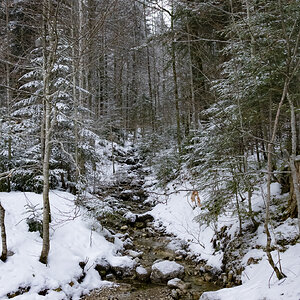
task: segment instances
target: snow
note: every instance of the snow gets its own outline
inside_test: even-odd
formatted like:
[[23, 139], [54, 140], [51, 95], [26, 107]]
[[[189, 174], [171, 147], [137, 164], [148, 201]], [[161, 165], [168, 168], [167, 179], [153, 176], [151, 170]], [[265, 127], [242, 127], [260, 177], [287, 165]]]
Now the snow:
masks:
[[[261, 250], [253, 250], [252, 253], [248, 253], [244, 260], [249, 256], [263, 259], [257, 264], [247, 266], [243, 273], [242, 279], [243, 281], [243, 285], [228, 289], [224, 289], [214, 292], [210, 292], [204, 293], [200, 299], [202, 300], [206, 299], [235, 300], [245, 299], [250, 300], [256, 300], [260, 299], [271, 300], [300, 300], [300, 294], [299, 280], [300, 272], [300, 244], [291, 247], [285, 252], [280, 254], [282, 268], [284, 273], [288, 277], [278, 281], [271, 268], [263, 251]], [[272, 252], [273, 257], [277, 257], [277, 253]]]
[[[68, 298], [79, 299], [81, 295], [86, 294], [93, 289], [98, 288], [111, 283], [101, 280], [98, 272], [94, 269], [97, 259], [104, 257], [111, 265], [132, 268], [135, 263], [130, 257], [117, 256], [117, 252], [122, 246], [121, 242], [114, 244], [107, 241], [99, 230], [93, 232], [92, 221], [86, 215], [84, 210], [74, 206], [74, 196], [68, 193], [59, 191], [51, 191], [50, 197], [52, 221], [50, 235], [51, 242], [48, 265], [40, 264], [39, 257], [42, 246], [42, 240], [38, 232], [29, 232], [26, 218], [30, 217], [25, 208], [26, 205], [42, 207], [42, 195], [28, 192], [24, 193], [20, 192], [0, 193], [0, 200], [6, 211], [5, 221], [6, 225], [8, 250], [14, 253], [5, 263], [0, 261], [0, 299], [6, 299], [8, 293], [16, 292], [21, 287], [31, 287], [28, 292], [18, 296], [14, 299], [64, 299]], [[83, 261], [86, 265], [84, 269], [86, 275], [82, 283], [77, 282], [84, 272], [78, 263]], [[49, 290], [45, 297], [37, 294], [44, 290]]]
[[[279, 281], [273, 271], [269, 264], [265, 253], [263, 249], [266, 245], [266, 237], [262, 223], [257, 230], [256, 235], [252, 240], [253, 245], [242, 259], [242, 265], [246, 268], [242, 273], [242, 285], [236, 287], [223, 289], [213, 292], [207, 292], [202, 295], [201, 300], [238, 300], [242, 299], [253, 300], [282, 300], [286, 299], [293, 300], [300, 300], [300, 288], [299, 284], [300, 272], [300, 246], [299, 241], [295, 246], [285, 245], [287, 250], [283, 252], [272, 251], [273, 258], [277, 264], [280, 260], [283, 272], [287, 277]], [[183, 240], [187, 243], [189, 254], [196, 255], [199, 259], [203, 259], [207, 260], [207, 264], [215, 268], [220, 269], [222, 264], [223, 253], [220, 251], [217, 252], [213, 249], [211, 241], [214, 236], [214, 228], [199, 223], [195, 221], [195, 217], [201, 212], [201, 208], [193, 208], [191, 204], [189, 192], [183, 190], [191, 190], [191, 187], [181, 186], [177, 186], [177, 189], [182, 191], [178, 192], [169, 184], [166, 191], [171, 196], [167, 197], [161, 196], [160, 203], [153, 197], [152, 201], [157, 203], [151, 212], [155, 219], [156, 227], [163, 225], [167, 233], [175, 234], [179, 239]], [[276, 237], [276, 240], [284, 239], [286, 240], [293, 239], [298, 235], [297, 219], [288, 219], [275, 227], [271, 226], [271, 231], [272, 237]], [[238, 218], [230, 213], [222, 215], [214, 226], [219, 229], [226, 225], [229, 227], [227, 234], [233, 237], [238, 232]], [[265, 205], [266, 185], [261, 185], [253, 194], [252, 202], [254, 212], [263, 212]], [[274, 182], [271, 186], [271, 196], [279, 198], [286, 195], [280, 195], [280, 185]], [[175, 239], [167, 246], [173, 250], [180, 248], [180, 243]], [[201, 200], [205, 199], [205, 195], [200, 195]]]
[[136, 268], [136, 272], [141, 275], [147, 275], [148, 273], [146, 269], [142, 267], [140, 267], [140, 266]]
[[[188, 242], [190, 250], [192, 254], [201, 254], [202, 258], [209, 260], [209, 264], [216, 268], [220, 269], [223, 254], [213, 255], [214, 251], [210, 242], [214, 235], [214, 229], [205, 225], [201, 225], [193, 219], [199, 214], [200, 208], [193, 208], [190, 202], [190, 198], [187, 192], [178, 192], [174, 191], [174, 192], [165, 203], [160, 203], [155, 206], [151, 212], [156, 220], [157, 227], [161, 221], [165, 227], [167, 232], [175, 234], [179, 238]], [[202, 199], [201, 194], [200, 197]]]
[[161, 274], [166, 275], [173, 273], [181, 272], [181, 271], [184, 267], [181, 265], [173, 261], [169, 261], [165, 260], [165, 261], [158, 262], [153, 264], [152, 266], [152, 270], [158, 270]]
[[128, 212], [124, 214], [124, 218], [126, 218], [129, 222], [134, 223], [136, 220], [136, 214], [133, 214], [132, 212]]

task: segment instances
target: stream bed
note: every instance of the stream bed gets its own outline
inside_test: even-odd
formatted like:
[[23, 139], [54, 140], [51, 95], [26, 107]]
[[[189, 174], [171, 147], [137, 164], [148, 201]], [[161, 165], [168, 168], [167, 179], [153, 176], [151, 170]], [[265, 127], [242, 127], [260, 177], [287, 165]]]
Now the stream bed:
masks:
[[[154, 227], [152, 222], [148, 221], [144, 223], [140, 222], [130, 225], [119, 224], [115, 222], [110, 223], [110, 228], [115, 232], [119, 232], [126, 235], [134, 243], [123, 253], [128, 255], [131, 251], [141, 253], [135, 260], [147, 270], [151, 270], [151, 267], [155, 261], [163, 260], [175, 261], [186, 268], [183, 279], [186, 288], [181, 289], [168, 287], [166, 284], [152, 283], [149, 281], [143, 282], [139, 280], [134, 276], [127, 278], [117, 278], [112, 276], [105, 279], [117, 284], [111, 287], [107, 287], [94, 291], [89, 295], [81, 299], [87, 300], [106, 299], [116, 300], [120, 299], [137, 299], [141, 300], [154, 299], [187, 299], [198, 300], [202, 293], [206, 291], [210, 291], [220, 289], [221, 287], [211, 282], [204, 281], [196, 270], [197, 264], [188, 257], [184, 248], [186, 245], [175, 238]], [[145, 213], [146, 209], [136, 205], [134, 202], [128, 202], [124, 203], [129, 210], [136, 214]], [[175, 243], [175, 248], [170, 246]]]
[[[106, 270], [98, 270], [103, 280], [107, 280], [111, 282], [112, 286], [107, 287], [96, 290], [81, 299], [86, 300], [119, 300], [124, 299], [135, 300], [144, 300], [151, 299], [160, 300], [169, 299], [198, 300], [203, 292], [217, 290], [222, 288], [214, 283], [212, 277], [208, 275], [209, 279], [204, 280], [202, 275], [206, 266], [195, 262], [189, 254], [188, 248], [187, 244], [166, 233], [163, 227], [154, 227], [153, 218], [148, 212], [151, 210], [151, 205], [146, 200], [148, 196], [145, 187], [145, 170], [137, 157], [134, 157], [134, 152], [129, 152], [125, 154], [120, 152], [117, 159], [123, 166], [112, 181], [99, 188], [98, 196], [106, 208], [114, 212], [107, 216], [96, 217], [102, 226], [112, 232], [114, 236], [123, 236], [123, 243], [125, 239], [131, 240], [128, 245], [123, 244], [125, 250], [120, 254], [133, 257], [138, 266], [142, 267], [148, 274], [146, 279], [139, 275], [135, 270], [131, 276], [118, 276]], [[175, 262], [185, 267], [183, 276], [180, 286], [171, 287], [159, 281], [150, 280], [151, 268], [156, 261], [164, 261]], [[124, 218], [127, 213], [130, 217]], [[130, 220], [132, 216], [134, 220]]]

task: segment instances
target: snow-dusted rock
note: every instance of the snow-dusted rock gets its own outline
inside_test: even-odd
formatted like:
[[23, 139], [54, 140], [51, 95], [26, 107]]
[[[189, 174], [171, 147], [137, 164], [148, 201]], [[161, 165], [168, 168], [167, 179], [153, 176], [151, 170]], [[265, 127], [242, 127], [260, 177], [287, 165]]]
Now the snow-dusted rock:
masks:
[[149, 280], [150, 274], [150, 272], [148, 270], [141, 266], [140, 266], [136, 268], [136, 276], [137, 280], [142, 281], [144, 282]]
[[126, 238], [124, 242], [123, 241], [123, 246], [125, 249], [129, 249], [133, 248], [133, 242], [130, 238]]
[[100, 270], [102, 270], [109, 271], [111, 266], [110, 265], [110, 264], [107, 259], [108, 258], [102, 257], [101, 258], [97, 258], [95, 261], [96, 266], [95, 269]]
[[140, 214], [136, 215], [136, 221], [139, 222], [146, 222], [150, 221], [150, 222], [154, 220], [154, 217], [149, 213], [143, 213], [145, 214]]
[[125, 219], [130, 223], [135, 223], [136, 219], [136, 214], [134, 214], [131, 212], [127, 212], [124, 216]]
[[184, 276], [184, 267], [181, 265], [173, 261], [169, 261], [165, 260], [160, 262], [155, 263], [152, 265], [151, 280], [153, 283], [165, 282], [176, 277], [181, 278]]
[[113, 261], [111, 261], [111, 267], [112, 273], [116, 275], [116, 277], [120, 278], [125, 277], [132, 276], [136, 267], [137, 263], [129, 257], [123, 256], [125, 257], [114, 257]]
[[215, 292], [204, 292], [201, 296], [199, 300], [221, 300], [217, 293]]
[[172, 279], [167, 282], [167, 286], [174, 289], [187, 290], [189, 287], [190, 289], [190, 284], [184, 283], [181, 279], [177, 278], [173, 278], [175, 279]]
[[121, 192], [119, 196], [122, 200], [128, 201], [131, 200], [134, 195], [134, 192], [131, 190], [125, 190]]
[[135, 258], [139, 257], [138, 258], [142, 257], [143, 253], [143, 252], [140, 251], [140, 252], [132, 250], [127, 250], [126, 253], [126, 255], [128, 255], [134, 258]]

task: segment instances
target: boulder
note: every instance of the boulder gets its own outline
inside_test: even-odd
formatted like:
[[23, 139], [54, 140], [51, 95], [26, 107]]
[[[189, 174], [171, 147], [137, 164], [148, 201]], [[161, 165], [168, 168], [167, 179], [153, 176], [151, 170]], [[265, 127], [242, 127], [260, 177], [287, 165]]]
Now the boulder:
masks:
[[176, 278], [172, 279], [167, 282], [167, 286], [173, 289], [188, 290], [186, 289], [190, 288], [190, 285], [189, 284], [185, 283], [180, 279], [179, 278]]
[[132, 224], [136, 222], [136, 214], [130, 213], [132, 212], [129, 212], [125, 213], [123, 217], [126, 219], [129, 224]]
[[111, 265], [111, 271], [116, 277], [117, 278], [129, 277], [133, 275], [136, 267], [136, 262], [130, 258], [125, 256], [126, 257], [118, 257], [118, 260], [115, 256], [116, 261], [114, 261]]
[[110, 264], [107, 260], [106, 258], [100, 258], [95, 261], [96, 264], [95, 269], [98, 272], [101, 277], [101, 278], [105, 278], [105, 277], [110, 269], [111, 268]]
[[140, 281], [145, 282], [149, 280], [150, 276], [150, 272], [148, 270], [141, 266], [140, 266], [136, 268], [136, 279]]
[[150, 222], [154, 220], [154, 218], [151, 214], [147, 213], [143, 213], [145, 214], [140, 214], [136, 215], [136, 221], [139, 222]]
[[136, 221], [135, 226], [136, 228], [141, 229], [146, 227], [146, 224], [143, 222], [139, 222], [141, 221], [137, 222]]
[[131, 190], [125, 190], [121, 192], [119, 196], [119, 198], [125, 201], [128, 201], [132, 199], [134, 195], [134, 192]]
[[126, 249], [132, 249], [133, 247], [133, 242], [130, 238], [126, 238], [124, 242], [123, 243], [123, 247]]
[[132, 250], [128, 250], [124, 253], [126, 253], [126, 255], [128, 255], [134, 258], [141, 258], [143, 254], [143, 252], [140, 252]]
[[124, 231], [128, 230], [128, 226], [126, 225], [123, 226], [119, 229], [123, 231]]
[[184, 267], [181, 265], [173, 261], [163, 260], [152, 265], [152, 270], [150, 278], [151, 278], [151, 281], [155, 283], [166, 282], [171, 279], [178, 278], [182, 278], [184, 275]]

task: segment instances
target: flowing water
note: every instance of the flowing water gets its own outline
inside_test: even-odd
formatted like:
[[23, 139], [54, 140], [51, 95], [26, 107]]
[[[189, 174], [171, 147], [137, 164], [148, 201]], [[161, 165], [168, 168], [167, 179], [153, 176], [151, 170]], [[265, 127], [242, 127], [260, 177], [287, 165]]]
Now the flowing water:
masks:
[[[155, 230], [151, 223], [147, 223], [147, 228], [138, 228], [133, 226], [129, 226], [126, 232], [133, 241], [133, 250], [144, 253], [139, 259], [139, 263], [144, 267], [150, 269], [152, 265], [155, 261], [160, 259], [167, 260], [174, 260], [185, 267], [185, 274], [183, 281], [188, 284], [189, 288], [183, 291], [178, 291], [172, 290], [165, 284], [156, 284], [140, 282], [135, 279], [129, 278], [117, 279], [113, 278], [112, 281], [118, 284], [118, 287], [106, 288], [99, 291], [95, 291], [90, 295], [83, 298], [84, 300], [107, 299], [115, 300], [120, 299], [137, 299], [141, 300], [154, 299], [160, 300], [169, 299], [199, 299], [200, 295], [205, 291], [210, 291], [219, 289], [220, 287], [212, 283], [203, 281], [195, 269], [196, 264], [189, 259], [186, 259], [184, 255], [179, 255], [169, 248], [168, 244], [175, 238], [167, 235], [161, 231]], [[135, 213], [142, 213], [146, 211], [138, 207], [131, 202], [125, 204]], [[115, 228], [110, 228], [115, 231], [119, 231]]]

